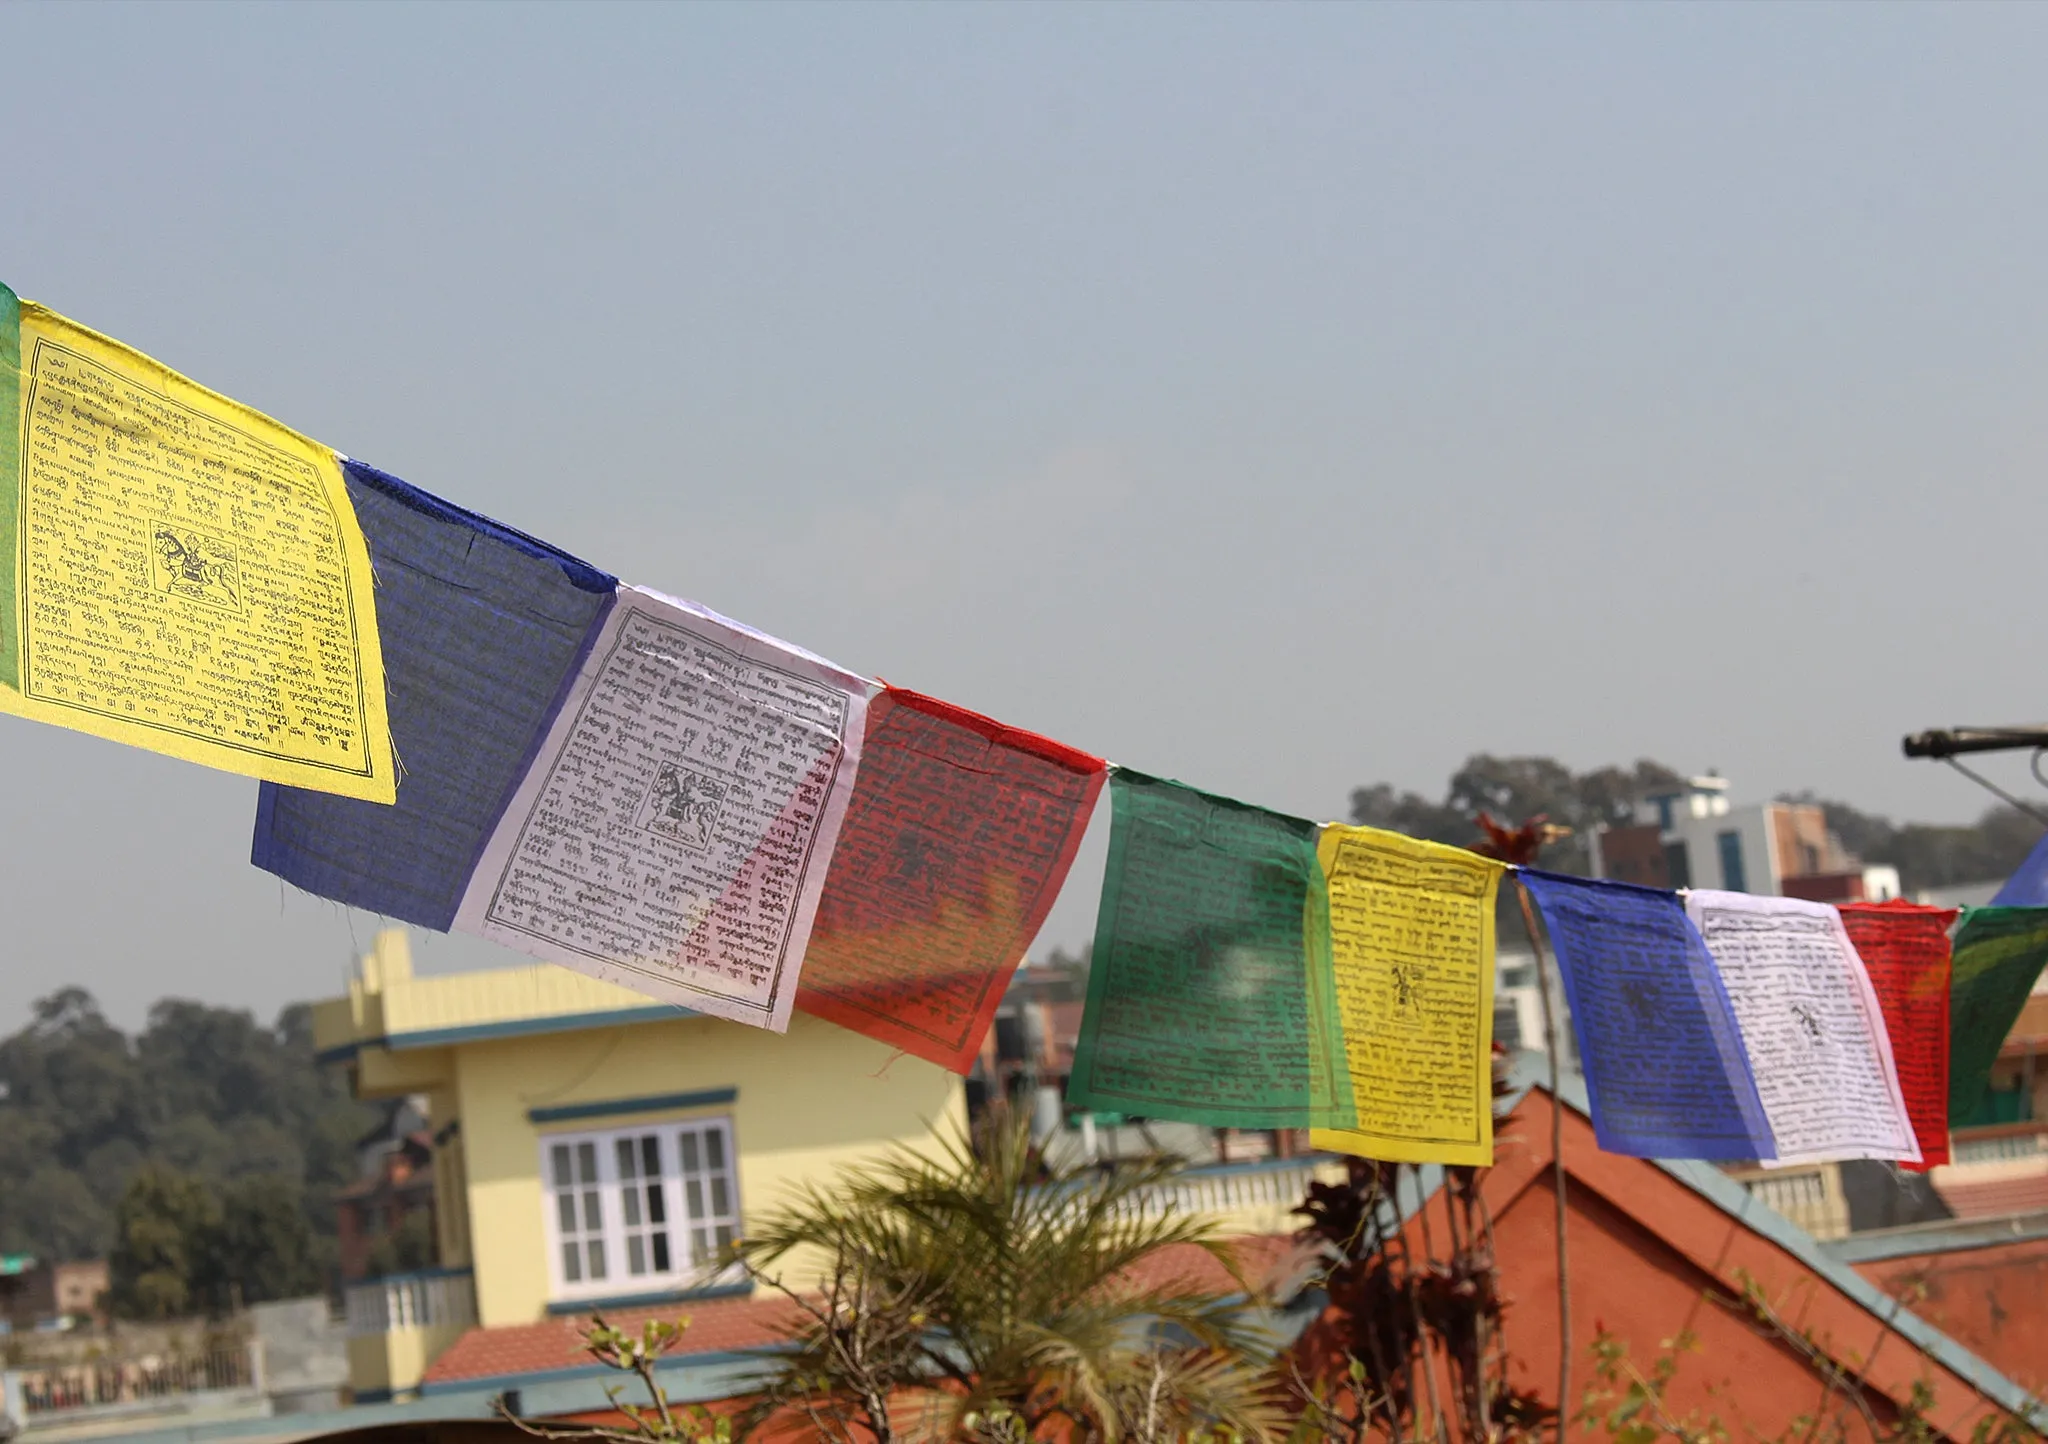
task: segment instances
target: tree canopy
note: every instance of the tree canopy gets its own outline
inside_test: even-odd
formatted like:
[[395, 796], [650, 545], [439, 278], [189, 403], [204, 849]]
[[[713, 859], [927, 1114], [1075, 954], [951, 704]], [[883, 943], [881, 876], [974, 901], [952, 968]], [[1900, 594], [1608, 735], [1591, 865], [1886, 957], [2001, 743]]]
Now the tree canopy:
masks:
[[1544, 866], [1581, 875], [1591, 871], [1588, 837], [1596, 826], [1631, 823], [1636, 800], [1650, 791], [1682, 781], [1682, 775], [1661, 763], [1642, 758], [1628, 768], [1609, 766], [1578, 774], [1551, 757], [1473, 755], [1451, 776], [1441, 803], [1382, 783], [1359, 787], [1350, 795], [1353, 822], [1467, 847], [1478, 837], [1477, 815], [1485, 811], [1502, 823], [1515, 824], [1541, 813], [1573, 834], [1544, 851]]
[[[1637, 799], [1684, 780], [1678, 771], [1651, 759], [1577, 773], [1552, 757], [1475, 754], [1449, 777], [1441, 802], [1382, 782], [1359, 787], [1350, 794], [1353, 822], [1461, 846], [1470, 846], [1478, 835], [1477, 817], [1482, 810], [1507, 823], [1518, 823], [1539, 813], [1573, 830], [1573, 836], [1544, 849], [1543, 866], [1581, 875], [1591, 871], [1588, 838], [1596, 826], [1632, 823]], [[2011, 807], [1995, 805], [1970, 825], [1904, 824], [1807, 791], [1783, 796], [1780, 801], [1818, 805], [1847, 850], [1867, 863], [1896, 866], [1906, 896], [1928, 888], [2000, 879], [2010, 874], [2042, 835], [2041, 823]]]
[[89, 992], [70, 986], [37, 1001], [32, 1022], [0, 1044], [0, 1251], [30, 1253], [51, 1261], [112, 1255], [116, 1301], [125, 1311], [154, 1315], [317, 1291], [326, 1284], [333, 1260], [334, 1194], [355, 1173], [354, 1141], [376, 1121], [376, 1112], [350, 1099], [345, 1082], [315, 1065], [308, 1007], [294, 1004], [267, 1028], [247, 1012], [173, 998], [159, 1002], [133, 1038], [108, 1021]]

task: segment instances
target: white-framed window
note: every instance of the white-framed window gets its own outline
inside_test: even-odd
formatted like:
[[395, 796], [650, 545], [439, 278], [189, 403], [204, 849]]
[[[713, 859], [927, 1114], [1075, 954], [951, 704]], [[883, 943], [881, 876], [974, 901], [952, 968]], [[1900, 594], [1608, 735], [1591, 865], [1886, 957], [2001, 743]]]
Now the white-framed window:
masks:
[[730, 1120], [721, 1118], [542, 1136], [541, 1161], [552, 1279], [557, 1298], [635, 1294], [710, 1281], [716, 1274], [719, 1252], [739, 1235], [736, 1163]]

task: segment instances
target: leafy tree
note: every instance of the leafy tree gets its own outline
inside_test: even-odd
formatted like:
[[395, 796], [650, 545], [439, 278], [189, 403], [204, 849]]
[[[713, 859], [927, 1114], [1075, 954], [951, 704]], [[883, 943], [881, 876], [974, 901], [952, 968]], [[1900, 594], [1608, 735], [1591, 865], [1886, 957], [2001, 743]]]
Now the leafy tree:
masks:
[[215, 1203], [199, 1181], [162, 1166], [149, 1163], [136, 1172], [115, 1209], [115, 1243], [109, 1260], [111, 1307], [118, 1316], [150, 1320], [176, 1317], [190, 1312], [197, 1301], [193, 1284], [203, 1265], [209, 1235], [219, 1216]]
[[[1598, 826], [1630, 823], [1638, 799], [1684, 780], [1675, 770], [1650, 759], [1578, 773], [1549, 757], [1476, 754], [1450, 776], [1441, 802], [1380, 782], [1351, 792], [1352, 821], [1464, 847], [1476, 841], [1479, 812], [1513, 824], [1543, 813], [1553, 823], [1572, 828], [1573, 835], [1545, 848], [1543, 866], [1580, 875], [1590, 871], [1589, 835]], [[1780, 800], [1821, 806], [1829, 827], [1849, 852], [1867, 863], [1895, 865], [1908, 896], [1922, 889], [2006, 878], [2043, 834], [2039, 821], [2007, 806], [1992, 807], [1970, 826], [1901, 823], [1807, 791], [1784, 795]], [[1505, 908], [1502, 917], [1505, 930], [1520, 933]]]
[[1590, 871], [1589, 834], [1600, 824], [1619, 825], [1632, 821], [1636, 802], [1644, 795], [1683, 781], [1679, 773], [1660, 763], [1643, 758], [1630, 768], [1606, 767], [1579, 774], [1552, 758], [1529, 756], [1498, 757], [1476, 753], [1449, 778], [1443, 802], [1433, 802], [1413, 792], [1401, 792], [1384, 783], [1355, 789], [1351, 797], [1353, 822], [1467, 847], [1478, 837], [1477, 817], [1483, 811], [1504, 822], [1517, 823], [1540, 814], [1573, 833], [1545, 850], [1544, 866], [1581, 875]]
[[949, 1433], [1005, 1420], [999, 1431], [1029, 1438], [1045, 1429], [1116, 1440], [1144, 1423], [1154, 1438], [1178, 1438], [1221, 1426], [1250, 1441], [1278, 1437], [1286, 1428], [1261, 1367], [1266, 1350], [1255, 1307], [1182, 1280], [1143, 1284], [1129, 1271], [1162, 1247], [1187, 1243], [1207, 1250], [1235, 1274], [1233, 1257], [1205, 1222], [1182, 1215], [1148, 1215], [1136, 1197], [1170, 1180], [1179, 1165], [1153, 1162], [1109, 1174], [1048, 1172], [1031, 1144], [1027, 1119], [995, 1109], [974, 1141], [948, 1140], [932, 1157], [905, 1150], [879, 1165], [849, 1172], [834, 1192], [812, 1187], [756, 1226], [738, 1253], [760, 1279], [784, 1287], [774, 1269], [807, 1257], [828, 1259], [828, 1299], [841, 1298], [845, 1308], [806, 1311], [767, 1402], [801, 1405], [812, 1419], [858, 1420], [843, 1438], [890, 1437], [871, 1400], [921, 1394]]
[[243, 1267], [236, 1288], [247, 1299], [316, 1290], [334, 1269], [335, 1192], [355, 1175], [354, 1139], [375, 1119], [374, 1111], [349, 1099], [343, 1080], [315, 1065], [308, 1007], [288, 1007], [268, 1029], [243, 1011], [168, 999], [151, 1010], [147, 1027], [132, 1039], [108, 1021], [86, 991], [68, 987], [37, 1002], [30, 1025], [0, 1041], [0, 1179], [0, 1247], [56, 1260], [101, 1256], [120, 1243], [130, 1257], [132, 1278], [150, 1277], [149, 1302], [130, 1295], [136, 1308], [167, 1307], [170, 1273], [184, 1278], [186, 1308], [213, 1303], [191, 1253], [174, 1266], [142, 1261], [112, 1200], [126, 1200], [131, 1184], [153, 1165], [197, 1182], [228, 1203], [234, 1179], [269, 1176], [254, 1192], [263, 1196], [267, 1230], [283, 1229], [278, 1200], [290, 1198], [309, 1245], [258, 1253], [281, 1271], [276, 1282], [262, 1282]]
[[105, 1237], [111, 1222], [108, 1208], [79, 1175], [54, 1163], [46, 1163], [32, 1171], [13, 1194], [14, 1212], [43, 1221], [37, 1238], [57, 1257], [85, 1257]]
[[1909, 896], [1923, 889], [2004, 879], [2016, 868], [2041, 837], [2043, 829], [2039, 821], [2009, 806], [1992, 806], [1972, 825], [1898, 824], [1880, 815], [1865, 813], [1842, 801], [1821, 798], [1809, 791], [1789, 795], [1783, 800], [1820, 805], [1832, 829], [1847, 849], [1869, 863], [1890, 864], [1899, 870], [1902, 888]]
[[274, 1299], [298, 1297], [319, 1292], [324, 1286], [315, 1239], [302, 1207], [301, 1186], [293, 1179], [276, 1173], [238, 1178], [222, 1188], [217, 1217], [204, 1229], [193, 1281], [195, 1294], [217, 1310]]
[[134, 1067], [125, 1036], [107, 1021], [88, 992], [72, 986], [39, 1001], [30, 1026], [0, 1044], [0, 1075], [8, 1084], [8, 1108], [26, 1110], [52, 1126], [51, 1153], [64, 1166], [76, 1168], [93, 1146], [109, 1138], [124, 1137], [141, 1144], [146, 1138], [144, 1089]]

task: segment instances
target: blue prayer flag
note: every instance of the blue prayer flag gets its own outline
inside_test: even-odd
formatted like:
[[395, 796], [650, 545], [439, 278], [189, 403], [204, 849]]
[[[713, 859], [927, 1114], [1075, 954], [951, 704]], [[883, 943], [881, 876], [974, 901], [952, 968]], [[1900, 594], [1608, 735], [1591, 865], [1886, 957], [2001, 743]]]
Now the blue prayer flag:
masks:
[[520, 779], [614, 599], [616, 579], [542, 542], [453, 505], [372, 468], [348, 460], [343, 471], [376, 575], [376, 610], [383, 643], [390, 723], [400, 774], [397, 802], [389, 807], [266, 782], [260, 791], [251, 861], [308, 892], [428, 928], [446, 932], [494, 823]]
[[1990, 901], [1990, 906], [2039, 907], [2048, 904], [2048, 835], [2044, 835]]
[[1524, 870], [1521, 876], [1542, 912], [1576, 1030], [1598, 1143], [1604, 1151], [1643, 1157], [1714, 1160], [1775, 1158], [1774, 1143], [1727, 994], [1709, 952], [1676, 894], [1629, 884]]

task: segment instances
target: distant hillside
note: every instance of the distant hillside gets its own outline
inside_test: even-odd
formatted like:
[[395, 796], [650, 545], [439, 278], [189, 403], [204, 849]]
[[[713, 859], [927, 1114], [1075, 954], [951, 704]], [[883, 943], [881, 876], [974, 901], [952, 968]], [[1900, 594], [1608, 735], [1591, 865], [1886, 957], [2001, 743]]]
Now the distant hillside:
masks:
[[[0, 1044], [0, 1250], [59, 1260], [102, 1256], [115, 1245], [116, 1208], [142, 1164], [152, 1164], [193, 1179], [213, 1198], [287, 1199], [311, 1230], [317, 1275], [332, 1273], [335, 1191], [355, 1175], [354, 1141], [377, 1122], [377, 1113], [349, 1099], [344, 1079], [314, 1063], [309, 1008], [294, 1004], [267, 1028], [247, 1012], [172, 998], [156, 1004], [143, 1031], [131, 1038], [107, 1021], [89, 992], [66, 987], [37, 1002], [34, 1021]], [[238, 1281], [245, 1298], [263, 1296], [262, 1280]]]
[[[1574, 829], [1575, 836], [1545, 851], [1544, 866], [1580, 875], [1591, 870], [1586, 835], [1598, 825], [1630, 822], [1636, 800], [1651, 790], [1681, 781], [1678, 771], [1651, 759], [1578, 773], [1552, 758], [1477, 755], [1452, 774], [1440, 802], [1381, 783], [1358, 787], [1351, 795], [1353, 822], [1465, 846], [1477, 836], [1476, 817], [1482, 810], [1505, 822], [1519, 822], [1538, 813]], [[1971, 826], [1899, 823], [1808, 792], [1780, 799], [1820, 805], [1845, 847], [1868, 863], [1895, 865], [1907, 896], [1922, 889], [2005, 878], [2043, 835], [2039, 822], [2005, 805], [1990, 808]]]

